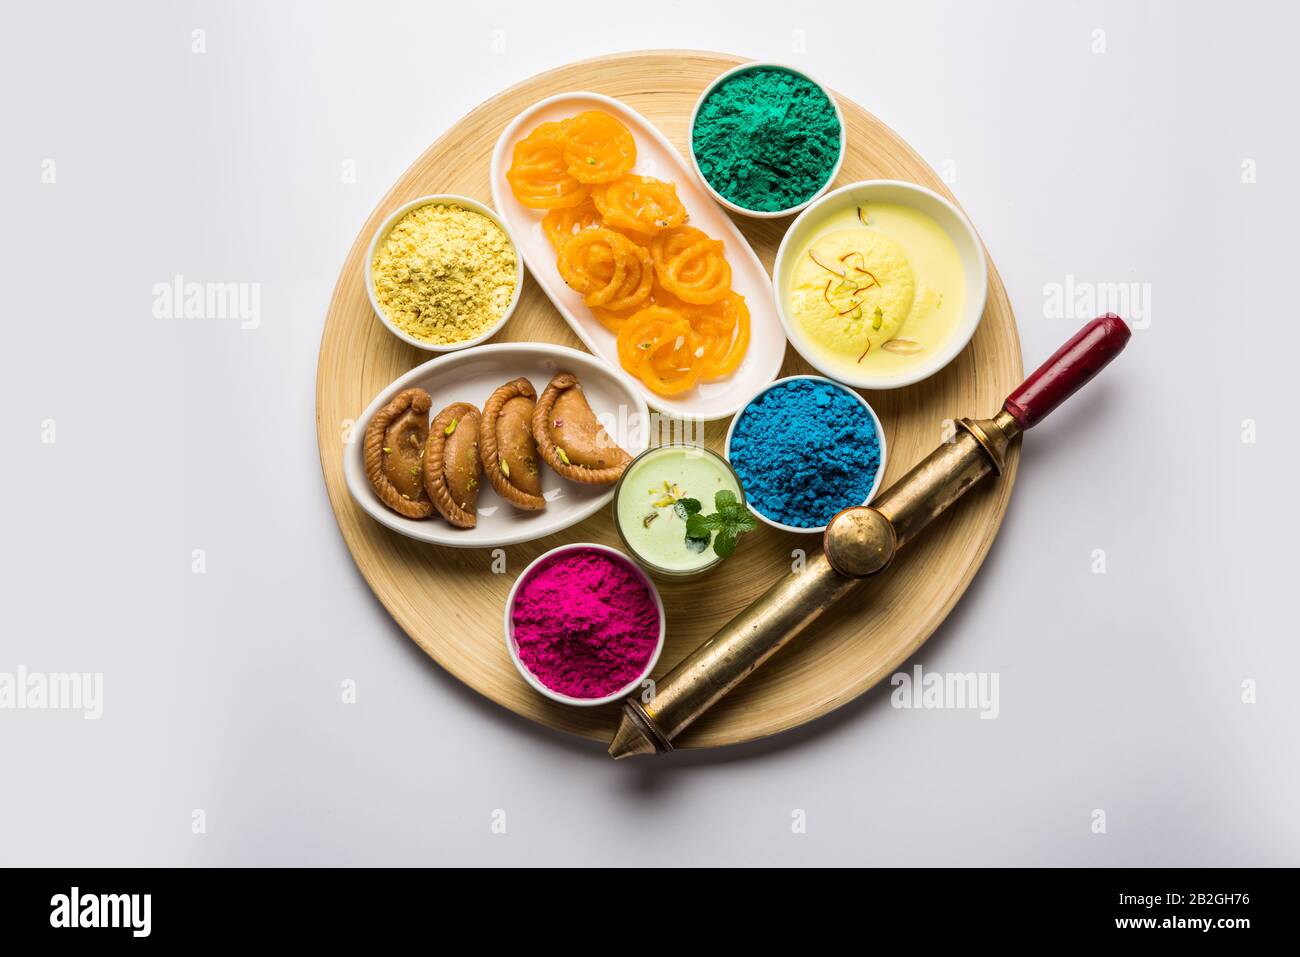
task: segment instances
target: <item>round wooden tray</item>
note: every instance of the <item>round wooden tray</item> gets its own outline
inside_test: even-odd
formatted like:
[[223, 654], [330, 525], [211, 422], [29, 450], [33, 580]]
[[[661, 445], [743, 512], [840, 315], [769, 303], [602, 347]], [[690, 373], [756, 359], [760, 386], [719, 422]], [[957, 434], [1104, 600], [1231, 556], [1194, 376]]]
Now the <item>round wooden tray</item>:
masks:
[[[399, 341], [374, 317], [364, 286], [364, 257], [373, 232], [396, 206], [423, 194], [457, 192], [489, 203], [489, 157], [499, 133], [520, 110], [541, 98], [564, 91], [591, 90], [622, 99], [657, 125], [684, 153], [692, 105], [708, 82], [740, 59], [712, 53], [658, 51], [623, 54], [572, 64], [530, 79], [482, 104], [424, 152], [379, 204], [352, 246], [333, 295], [322, 338], [317, 381], [317, 437], [329, 499], [347, 545], [370, 587], [408, 635], [446, 670], [489, 699], [541, 724], [605, 741], [618, 723], [616, 706], [582, 709], [555, 705], [534, 692], [515, 671], [502, 640], [502, 606], [514, 578], [538, 554], [564, 542], [587, 541], [619, 546], [610, 515], [604, 511], [561, 534], [504, 549], [504, 566], [490, 551], [453, 549], [417, 543], [385, 529], [356, 507], [344, 484], [342, 459], [351, 424], [383, 386], [431, 356]], [[940, 624], [968, 585], [986, 555], [1007, 508], [1020, 453], [1015, 447], [1005, 475], [975, 491], [903, 554], [890, 572], [829, 612], [712, 710], [676, 742], [683, 747], [710, 747], [747, 741], [799, 726], [846, 703], [895, 671]], [[1001, 281], [991, 262], [988, 306], [972, 343], [948, 368], [923, 383], [898, 390], [866, 394], [884, 423], [889, 451], [885, 488], [943, 440], [956, 417], [991, 415], [1024, 376], [1014, 318]], [[783, 533], [762, 525], [743, 540], [735, 556], [704, 577], [659, 582], [668, 618], [668, 638], [655, 676], [665, 673], [789, 569], [795, 549], [818, 550], [820, 538]], [[837, 183], [876, 178], [908, 179], [950, 196], [940, 179], [903, 140], [862, 108], [839, 97], [848, 129], [848, 151]], [[516, 314], [495, 341], [548, 341], [582, 347], [530, 276]], [[769, 271], [787, 220], [737, 221]], [[813, 371], [788, 347], [782, 376]], [[719, 451], [728, 425], [726, 420], [708, 424], [707, 442]]]

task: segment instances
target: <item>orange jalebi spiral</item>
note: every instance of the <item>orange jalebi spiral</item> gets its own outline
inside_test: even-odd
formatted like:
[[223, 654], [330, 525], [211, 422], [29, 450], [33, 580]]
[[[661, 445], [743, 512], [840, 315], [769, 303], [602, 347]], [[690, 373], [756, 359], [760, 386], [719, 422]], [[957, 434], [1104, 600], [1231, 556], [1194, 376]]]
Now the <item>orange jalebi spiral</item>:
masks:
[[647, 303], [653, 287], [655, 275], [652, 258], [648, 250], [628, 240], [626, 249], [628, 257], [625, 263], [624, 279], [619, 289], [614, 296], [604, 303], [603, 307], [613, 313], [626, 313]]
[[615, 312], [630, 310], [646, 303], [652, 289], [655, 275], [649, 251], [620, 234], [601, 226], [580, 231], [566, 242], [560, 252], [558, 266], [561, 276], [570, 287], [583, 294], [585, 304], [591, 307], [602, 307]]
[[706, 380], [721, 378], [735, 371], [746, 353], [750, 338], [750, 314], [744, 298], [735, 292], [730, 292], [715, 304], [690, 307], [686, 314], [701, 343], [702, 378]]
[[609, 114], [599, 111], [586, 111], [566, 121], [560, 139], [567, 172], [581, 183], [591, 184], [611, 182], [626, 174], [634, 165], [636, 158], [635, 141], [625, 125]]
[[703, 305], [715, 302], [723, 298], [730, 289], [732, 275], [730, 266], [723, 255], [723, 242], [715, 240], [703, 239], [693, 243], [669, 259], [659, 278], [662, 285], [675, 295], [689, 303]]
[[558, 253], [566, 242], [579, 232], [586, 229], [601, 226], [603, 221], [599, 212], [589, 198], [577, 206], [553, 209], [548, 212], [542, 221], [542, 227], [546, 236]]
[[677, 196], [674, 184], [647, 177], [628, 175], [612, 182], [593, 186], [591, 196], [607, 225], [647, 235], [653, 235], [661, 230], [679, 226], [684, 223], [687, 215], [685, 208]]
[[589, 187], [580, 182], [568, 172], [560, 143], [563, 124], [551, 122], [542, 124], [514, 147], [511, 166], [505, 176], [515, 196], [522, 205], [538, 209], [552, 209], [577, 206], [589, 196]]
[[662, 306], [649, 306], [622, 323], [617, 336], [618, 355], [623, 366], [661, 395], [675, 395], [693, 388], [703, 371], [698, 351], [698, 339], [688, 319], [680, 313]]
[[636, 259], [627, 247], [633, 246], [626, 237], [605, 228], [592, 228], [580, 232], [567, 242], [561, 250], [557, 264], [561, 276], [570, 287], [584, 296], [584, 302], [589, 306], [602, 306], [617, 295], [623, 287], [628, 262]]
[[[650, 248], [661, 285], [669, 261], [695, 243], [710, 238], [702, 231], [694, 227], [684, 225], [663, 230], [654, 235], [650, 242]], [[689, 272], [684, 276], [688, 280], [695, 277]], [[703, 266], [702, 262], [696, 265]]]
[[630, 309], [614, 311], [604, 307], [595, 307], [591, 311], [605, 327], [617, 334], [623, 322], [647, 306], [652, 305], [664, 306], [684, 314], [687, 309], [695, 308], [669, 293], [656, 280], [652, 282], [650, 292], [643, 303]]

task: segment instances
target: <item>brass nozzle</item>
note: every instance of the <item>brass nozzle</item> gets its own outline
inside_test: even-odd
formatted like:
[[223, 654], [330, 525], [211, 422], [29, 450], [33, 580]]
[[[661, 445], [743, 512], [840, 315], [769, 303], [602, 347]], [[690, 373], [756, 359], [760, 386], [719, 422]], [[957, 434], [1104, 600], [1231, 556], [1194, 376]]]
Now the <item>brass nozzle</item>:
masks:
[[634, 696], [624, 702], [622, 716], [616, 733], [607, 752], [616, 760], [639, 754], [663, 753], [673, 750], [672, 744], [659, 730], [653, 721], [648, 716]]

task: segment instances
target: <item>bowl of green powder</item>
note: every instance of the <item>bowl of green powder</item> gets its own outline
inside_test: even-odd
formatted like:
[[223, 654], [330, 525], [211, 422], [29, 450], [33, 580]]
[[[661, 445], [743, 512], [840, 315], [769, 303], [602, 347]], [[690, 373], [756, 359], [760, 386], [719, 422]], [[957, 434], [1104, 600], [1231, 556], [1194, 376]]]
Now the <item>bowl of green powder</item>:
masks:
[[690, 154], [695, 170], [715, 200], [733, 212], [757, 218], [774, 218], [796, 214], [827, 190], [840, 170], [846, 147], [846, 132], [842, 114], [830, 91], [801, 70], [775, 63], [756, 62], [743, 64], [720, 75], [700, 96], [690, 120]]

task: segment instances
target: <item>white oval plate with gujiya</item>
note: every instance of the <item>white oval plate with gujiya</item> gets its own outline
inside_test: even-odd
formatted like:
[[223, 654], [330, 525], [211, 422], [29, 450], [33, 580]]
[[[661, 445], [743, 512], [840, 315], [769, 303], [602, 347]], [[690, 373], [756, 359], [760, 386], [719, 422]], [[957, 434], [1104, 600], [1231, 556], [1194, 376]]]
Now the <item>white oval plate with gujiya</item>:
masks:
[[387, 508], [371, 486], [363, 462], [363, 433], [374, 415], [404, 389], [420, 387], [430, 394], [433, 414], [455, 402], [467, 402], [481, 409], [495, 389], [520, 375], [529, 379], [539, 395], [557, 372], [570, 372], [578, 378], [593, 412], [611, 438], [633, 456], [647, 447], [649, 410], [627, 377], [611, 372], [599, 359], [567, 347], [533, 343], [507, 343], [481, 346], [432, 359], [401, 376], [378, 394], [358, 420], [353, 440], [344, 454], [344, 473], [349, 492], [361, 508], [379, 523], [412, 539], [444, 546], [486, 548], [530, 541], [566, 529], [608, 505], [614, 493], [614, 485], [591, 485], [568, 481], [547, 468], [542, 469], [542, 493], [547, 503], [544, 510], [526, 512], [502, 500], [486, 482], [482, 485], [477, 503], [477, 525], [468, 529], [454, 527], [437, 515], [426, 519], [409, 519]]

